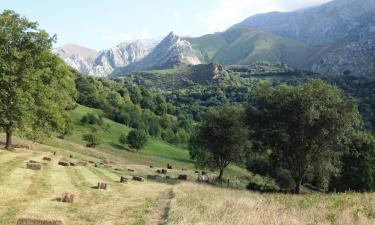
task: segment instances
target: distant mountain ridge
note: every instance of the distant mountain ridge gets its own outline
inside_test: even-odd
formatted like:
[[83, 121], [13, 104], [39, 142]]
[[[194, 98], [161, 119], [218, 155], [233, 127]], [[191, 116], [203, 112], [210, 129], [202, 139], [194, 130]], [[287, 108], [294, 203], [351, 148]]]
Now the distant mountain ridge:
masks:
[[169, 69], [177, 66], [192, 65], [196, 65], [201, 63], [198, 57], [194, 54], [192, 46], [188, 41], [182, 39], [178, 36], [172, 32], [167, 35], [149, 54], [142, 59], [128, 66], [121, 68], [114, 72], [114, 75], [119, 74], [126, 72], [152, 70]]
[[325, 4], [307, 9], [290, 12], [274, 12], [256, 15], [248, 18], [224, 31], [195, 38], [181, 38], [171, 33], [160, 42], [150, 46], [138, 41], [120, 45], [105, 51], [95, 52], [83, 47], [67, 46], [55, 50], [68, 64], [86, 74], [98, 76], [117, 76], [121, 74], [137, 71], [168, 69], [183, 66], [204, 63], [214, 63], [226, 65], [248, 65], [260, 61], [267, 61], [271, 63], [287, 64], [300, 69], [310, 69], [316, 72], [335, 75], [349, 74], [354, 75], [362, 75], [375, 74], [375, 58], [374, 54], [375, 30], [375, 0], [334, 0]]

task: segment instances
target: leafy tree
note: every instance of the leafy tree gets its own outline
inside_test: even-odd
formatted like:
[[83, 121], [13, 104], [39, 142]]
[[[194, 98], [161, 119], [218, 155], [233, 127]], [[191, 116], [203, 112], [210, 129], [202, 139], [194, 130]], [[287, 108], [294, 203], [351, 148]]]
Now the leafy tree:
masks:
[[279, 168], [284, 168], [290, 171], [292, 176], [296, 183], [295, 192], [299, 193], [301, 184], [307, 172], [312, 166], [314, 162], [323, 162], [330, 159], [326, 154], [335, 150], [340, 150], [346, 144], [354, 128], [359, 124], [360, 118], [356, 103], [346, 97], [336, 88], [327, 84], [320, 80], [309, 80], [308, 82], [294, 86], [286, 85], [281, 85], [274, 88], [267, 86], [263, 86], [258, 93], [258, 109], [250, 107], [247, 113], [249, 127], [252, 129], [251, 136], [254, 142], [262, 143], [263, 149], [272, 149], [271, 157], [274, 165]]
[[147, 141], [147, 133], [142, 130], [134, 130], [130, 131], [127, 137], [127, 142], [130, 147], [137, 150], [137, 151], [141, 149], [146, 145]]
[[44, 135], [50, 135], [53, 131], [62, 132], [66, 127], [68, 117], [66, 111], [74, 103], [75, 89], [74, 81], [70, 72], [58, 57], [51, 53], [52, 44], [55, 40], [55, 37], [51, 37], [44, 31], [39, 29], [37, 23], [31, 22], [15, 13], [6, 9], [0, 16], [0, 127], [6, 132], [6, 149], [12, 149], [12, 136], [15, 131], [23, 132], [34, 140]]
[[247, 129], [243, 124], [243, 109], [231, 106], [224, 106], [226, 107], [212, 108], [205, 115], [202, 124], [198, 127], [196, 132], [190, 140], [189, 145], [189, 149], [192, 159], [196, 160], [199, 166], [207, 167], [215, 169], [219, 169], [218, 179], [221, 180], [225, 169], [230, 163], [237, 162], [240, 160], [243, 153], [247, 146]]
[[101, 144], [102, 140], [101, 134], [100, 136], [97, 132], [92, 132], [94, 133], [84, 135], [83, 138], [83, 140], [87, 142], [86, 146], [91, 148], [95, 148], [97, 145]]
[[365, 133], [359, 133], [354, 136], [351, 147], [350, 151], [343, 156], [342, 160], [343, 164], [342, 169], [342, 175], [341, 180], [346, 189], [354, 190], [359, 191], [375, 191], [375, 138], [369, 134]]

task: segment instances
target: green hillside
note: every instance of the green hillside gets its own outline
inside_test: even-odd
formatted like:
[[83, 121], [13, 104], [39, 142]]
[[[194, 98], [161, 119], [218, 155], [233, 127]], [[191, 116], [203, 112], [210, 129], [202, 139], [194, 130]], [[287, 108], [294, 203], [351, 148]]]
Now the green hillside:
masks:
[[319, 48], [311, 47], [300, 42], [263, 32], [247, 26], [238, 25], [231, 28], [224, 32], [207, 35], [197, 38], [187, 38], [187, 40], [191, 42], [196, 52], [202, 61], [207, 62], [213, 62], [227, 65], [232, 64], [239, 64], [241, 65], [252, 64], [257, 61], [267, 61], [273, 63], [286, 63], [293, 66], [301, 68], [310, 67], [315, 58], [310, 56], [315, 52], [319, 50]]

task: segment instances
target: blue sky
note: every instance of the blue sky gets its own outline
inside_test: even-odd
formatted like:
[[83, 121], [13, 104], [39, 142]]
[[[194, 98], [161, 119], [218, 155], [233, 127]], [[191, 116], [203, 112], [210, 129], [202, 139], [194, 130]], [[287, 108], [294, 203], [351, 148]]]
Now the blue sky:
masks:
[[122, 42], [137, 39], [160, 38], [165, 36], [171, 31], [182, 36], [198, 36], [224, 30], [234, 24], [254, 14], [273, 11], [289, 11], [321, 4], [330, 0], [1, 0], [0, 10], [11, 9], [33, 21], [39, 21], [40, 27], [52, 34], [57, 34], [58, 38], [57, 47], [69, 43], [77, 43], [98, 50], [114, 46]]

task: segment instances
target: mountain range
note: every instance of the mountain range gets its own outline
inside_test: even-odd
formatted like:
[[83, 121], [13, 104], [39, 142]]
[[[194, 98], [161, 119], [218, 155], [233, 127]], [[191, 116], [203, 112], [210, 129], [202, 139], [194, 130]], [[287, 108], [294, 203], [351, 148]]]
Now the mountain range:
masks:
[[140, 40], [121, 44], [113, 48], [99, 52], [75, 45], [66, 45], [53, 51], [64, 59], [66, 63], [86, 74], [97, 76], [117, 76], [128, 72], [170, 68], [205, 63], [216, 63], [226, 65], [245, 65], [252, 64], [258, 61], [267, 61], [271, 63], [284, 63], [296, 68], [310, 69], [316, 72], [337, 75], [343, 74], [364, 75], [375, 73], [375, 0], [334, 0], [320, 6], [291, 12], [273, 12], [252, 16], [224, 31], [195, 38], [182, 38], [172, 33], [168, 34], [163, 40], [150, 42]]

